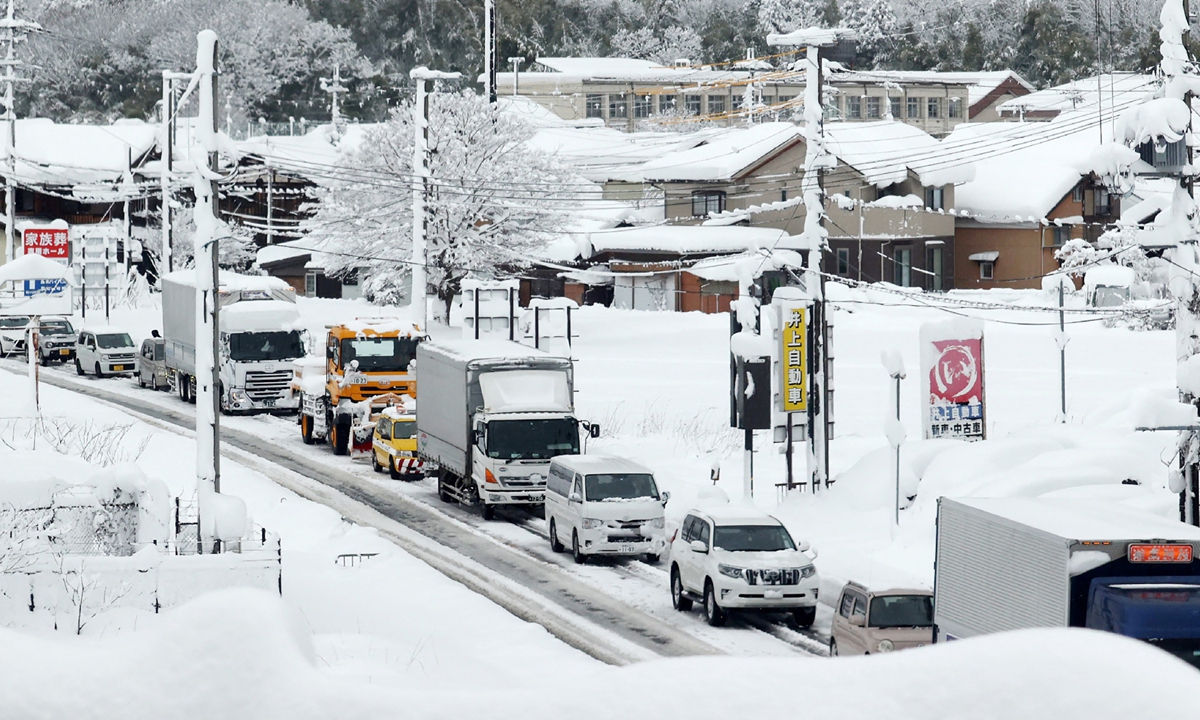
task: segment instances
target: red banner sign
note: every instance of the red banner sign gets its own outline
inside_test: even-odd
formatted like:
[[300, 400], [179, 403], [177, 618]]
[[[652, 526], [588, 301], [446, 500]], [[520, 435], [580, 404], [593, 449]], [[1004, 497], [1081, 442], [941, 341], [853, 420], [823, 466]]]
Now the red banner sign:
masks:
[[55, 259], [69, 260], [69, 237], [67, 228], [25, 228], [22, 233], [22, 241], [25, 254], [36, 254]]
[[968, 403], [973, 399], [978, 403], [982, 398], [982, 362], [981, 339], [975, 339], [939, 341], [932, 342], [936, 352], [936, 359], [930, 371], [930, 391], [933, 400], [951, 403]]

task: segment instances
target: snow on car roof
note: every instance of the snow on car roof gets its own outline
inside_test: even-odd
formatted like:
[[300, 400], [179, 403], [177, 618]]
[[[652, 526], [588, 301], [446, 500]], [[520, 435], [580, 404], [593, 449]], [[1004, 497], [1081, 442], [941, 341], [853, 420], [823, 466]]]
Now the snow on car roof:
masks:
[[1120, 541], [1153, 540], [1200, 540], [1200, 529], [1169, 518], [1115, 503], [1096, 500], [1033, 498], [1012, 497], [1008, 498], [942, 498], [943, 502], [957, 503], [1040, 530], [1068, 540], [1097, 540]]
[[707, 516], [718, 525], [783, 525], [778, 519], [755, 508], [739, 504], [729, 504], [712, 507], [705, 510], [692, 510], [692, 514]]
[[86, 325], [81, 328], [81, 332], [87, 332], [99, 335], [104, 334], [128, 334], [127, 329], [105, 324], [101, 324], [97, 325]]
[[552, 461], [574, 471], [584, 474], [609, 473], [624, 473], [653, 474], [652, 470], [634, 461], [624, 457], [605, 455], [567, 455], [553, 458]]

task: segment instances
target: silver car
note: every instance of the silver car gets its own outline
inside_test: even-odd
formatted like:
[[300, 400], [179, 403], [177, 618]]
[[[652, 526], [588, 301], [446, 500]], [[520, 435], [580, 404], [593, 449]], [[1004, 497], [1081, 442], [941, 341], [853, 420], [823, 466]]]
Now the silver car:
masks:
[[38, 347], [40, 363], [45, 366], [53, 362], [66, 362], [73, 361], [75, 355], [76, 337], [76, 332], [69, 320], [62, 318], [42, 318], [39, 330]]
[[167, 370], [165, 363], [165, 340], [161, 338], [149, 338], [144, 340], [139, 351], [136, 362], [137, 368], [136, 375], [139, 386], [157, 390], [161, 389], [165, 390], [169, 389], [169, 384]]

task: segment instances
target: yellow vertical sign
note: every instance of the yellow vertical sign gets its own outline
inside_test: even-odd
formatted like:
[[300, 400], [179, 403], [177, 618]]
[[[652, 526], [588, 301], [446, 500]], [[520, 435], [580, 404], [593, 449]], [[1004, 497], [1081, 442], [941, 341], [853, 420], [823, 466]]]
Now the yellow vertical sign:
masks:
[[803, 412], [807, 410], [807, 309], [802, 307], [784, 307], [783, 315], [781, 366], [782, 375], [781, 382], [783, 411], [788, 412]]

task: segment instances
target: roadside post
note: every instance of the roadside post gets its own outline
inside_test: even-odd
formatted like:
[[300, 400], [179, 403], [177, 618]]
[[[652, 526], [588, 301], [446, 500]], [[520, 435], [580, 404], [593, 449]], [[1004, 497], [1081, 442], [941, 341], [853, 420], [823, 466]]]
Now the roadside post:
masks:
[[903, 358], [895, 348], [884, 349], [881, 355], [882, 364], [894, 382], [891, 387], [891, 396], [892, 404], [895, 408], [895, 417], [886, 420], [886, 435], [890, 444], [894, 449], [895, 501], [894, 508], [894, 521], [893, 530], [898, 530], [901, 501], [901, 448], [906, 436], [901, 420], [901, 382], [906, 376]]

